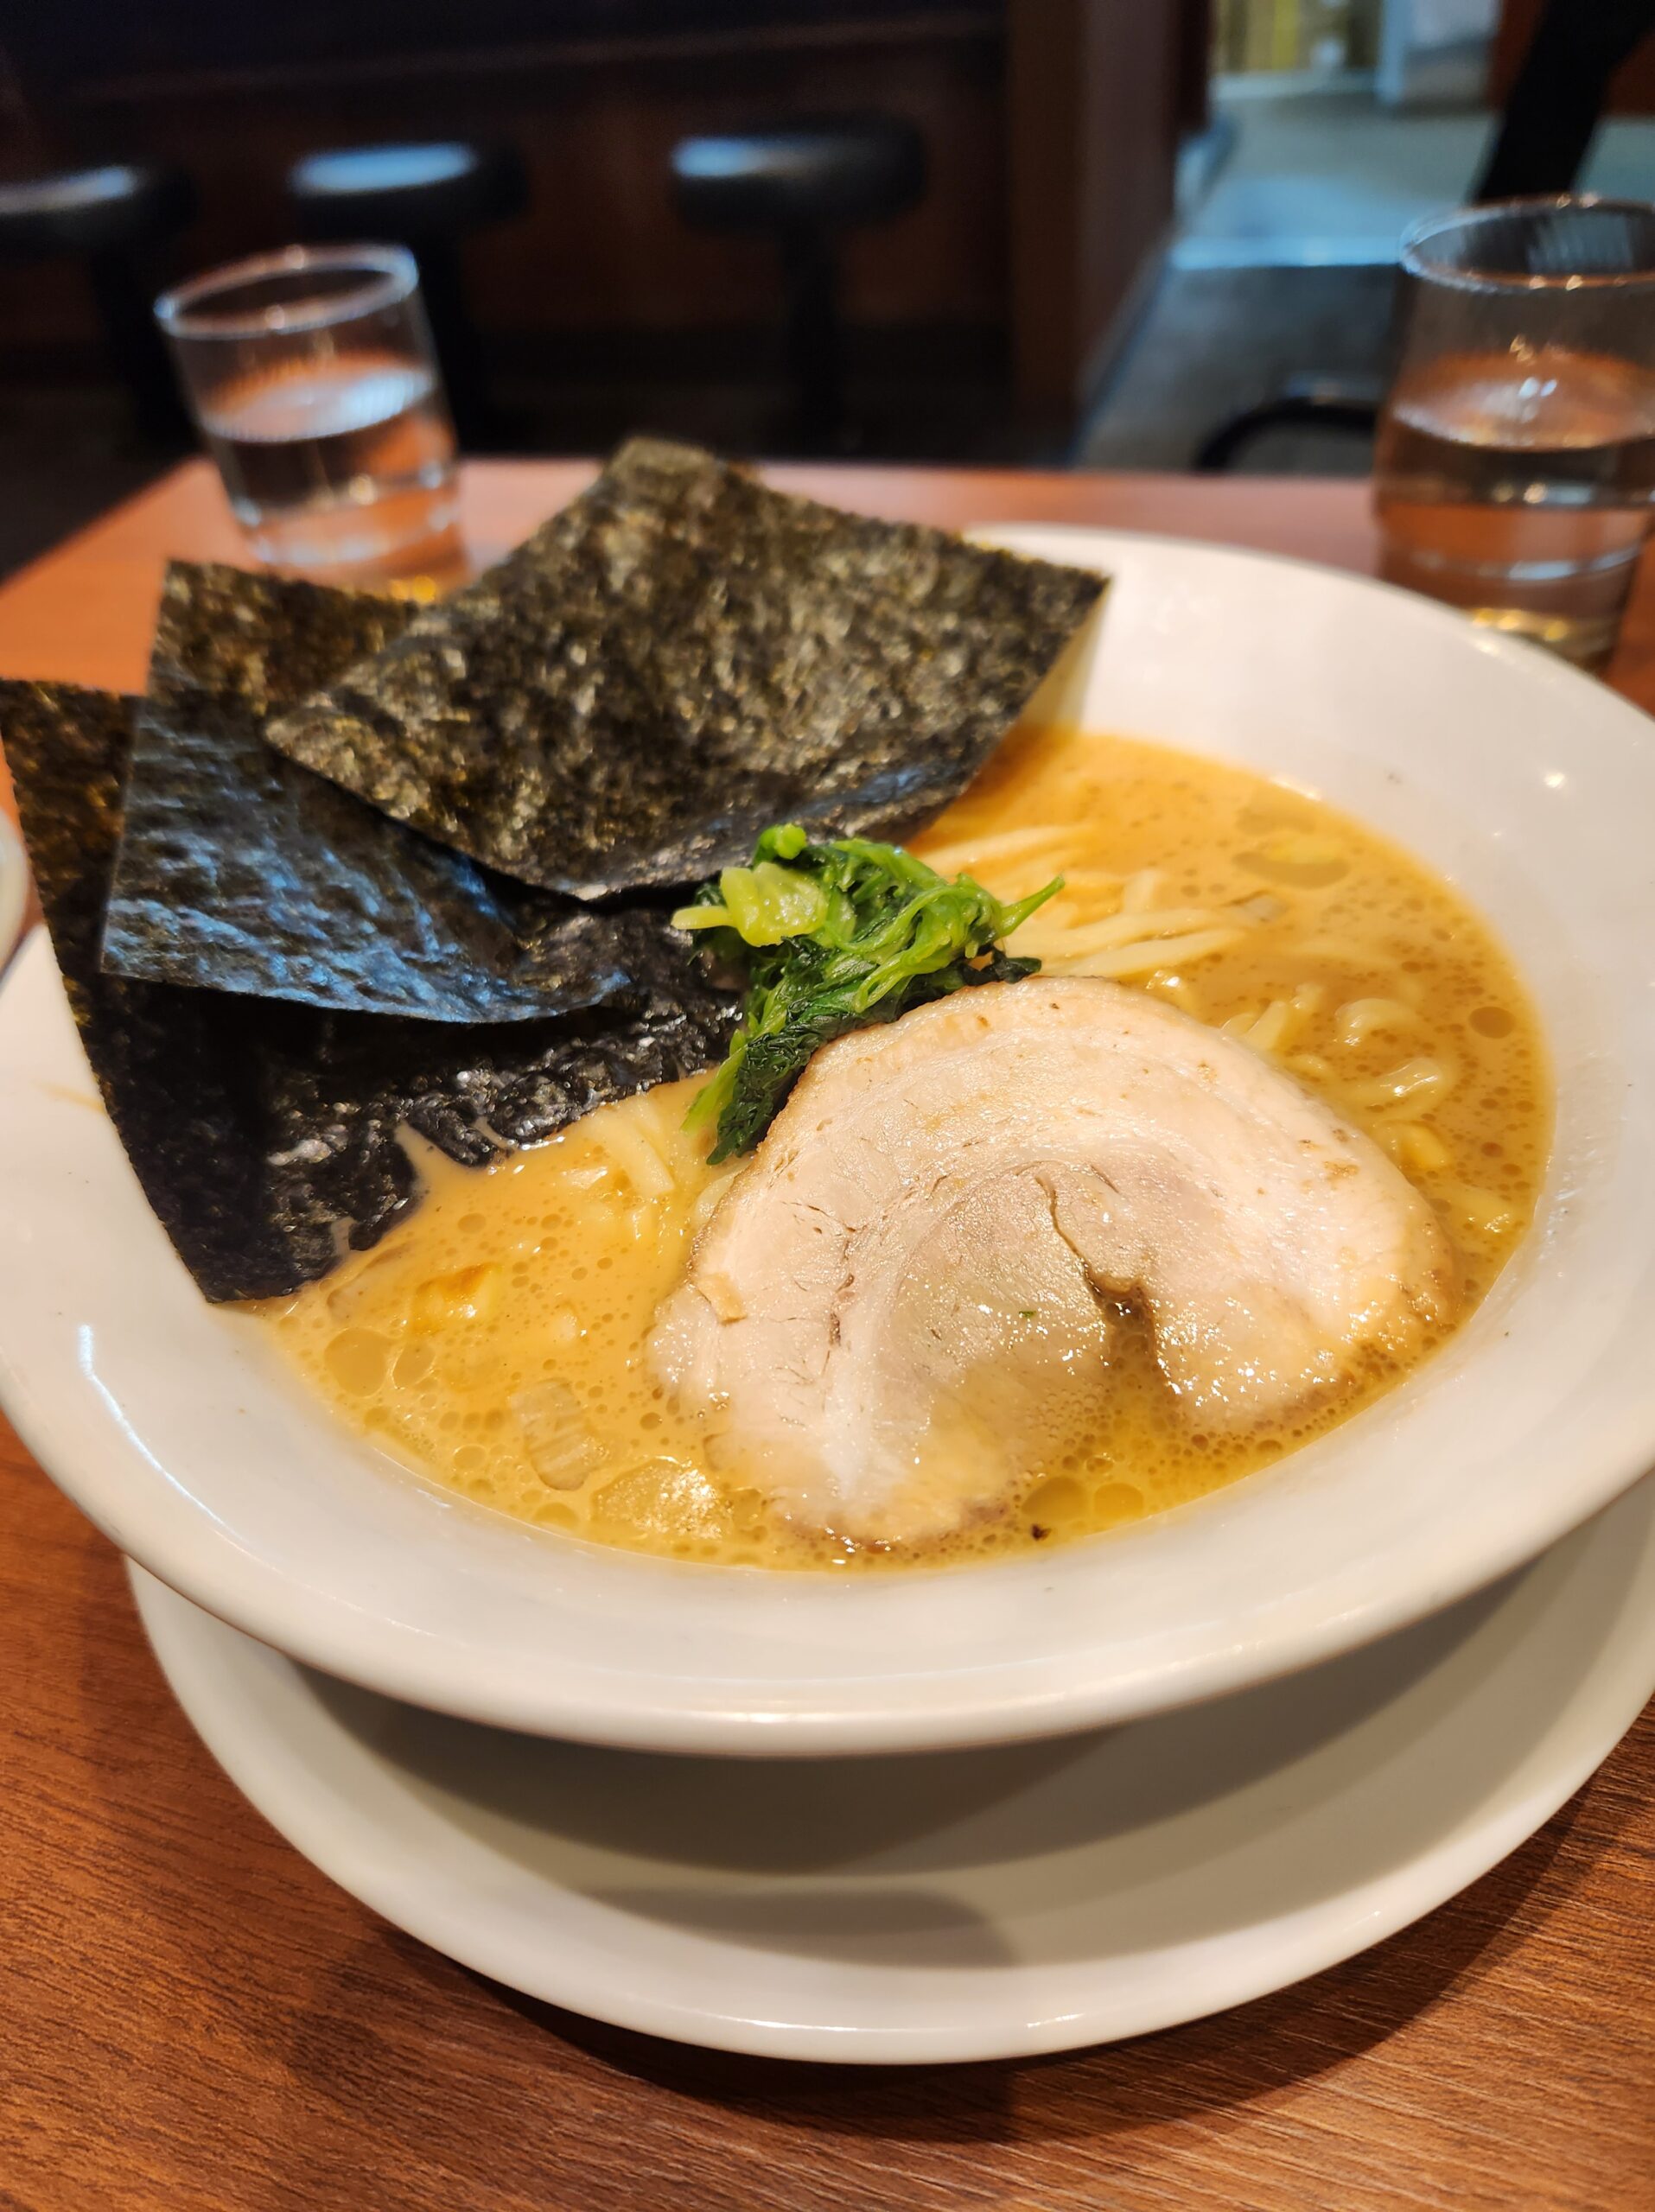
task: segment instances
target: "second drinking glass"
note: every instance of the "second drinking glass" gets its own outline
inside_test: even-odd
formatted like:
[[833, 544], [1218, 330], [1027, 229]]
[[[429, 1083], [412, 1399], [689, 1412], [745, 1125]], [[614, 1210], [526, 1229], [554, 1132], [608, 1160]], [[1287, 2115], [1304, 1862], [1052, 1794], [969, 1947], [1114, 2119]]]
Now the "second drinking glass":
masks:
[[194, 414], [221, 474], [232, 508], [258, 557], [277, 567], [312, 572], [366, 571], [382, 575], [448, 566], [458, 556], [455, 439], [421, 302], [414, 257], [399, 246], [290, 248], [233, 264], [181, 284], [157, 302], [156, 316], [171, 343]]
[[1374, 464], [1384, 576], [1465, 608], [1480, 623], [1531, 639], [1592, 670], [1611, 654], [1655, 502], [1655, 207], [1586, 197], [1510, 201], [1433, 219], [1404, 241], [1403, 359], [1381, 419]]

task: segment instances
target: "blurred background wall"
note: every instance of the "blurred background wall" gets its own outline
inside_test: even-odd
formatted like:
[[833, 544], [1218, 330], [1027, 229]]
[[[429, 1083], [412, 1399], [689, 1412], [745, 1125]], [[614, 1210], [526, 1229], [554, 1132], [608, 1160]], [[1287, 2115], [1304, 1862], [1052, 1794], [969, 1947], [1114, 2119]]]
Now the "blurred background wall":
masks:
[[[784, 452], [797, 436], [777, 237], [698, 227], [673, 195], [673, 149], [699, 133], [735, 137], [809, 118], [893, 117], [918, 132], [926, 176], [916, 202], [835, 232], [849, 391], [832, 449], [905, 460], [1188, 467], [1214, 425], [1298, 374], [1382, 374], [1397, 238], [1416, 214], [1467, 196], [1544, 0], [294, 0], [243, 9], [216, 0], [36, 0], [0, 24], [0, 568], [18, 559], [172, 458], [164, 436], [137, 432], [84, 257], [9, 251], [4, 182], [110, 162], [172, 166], [194, 186], [194, 213], [139, 257], [146, 286], [290, 241], [300, 226], [283, 181], [294, 162], [319, 150], [442, 138], [512, 149], [527, 182], [520, 211], [457, 235], [454, 245], [493, 404], [487, 440], [499, 450], [596, 451], [639, 426], [705, 438], [739, 453]], [[1655, 59], [1646, 48], [1620, 72], [1585, 181], [1655, 197]], [[1244, 466], [1365, 468], [1365, 442], [1342, 431], [1264, 442]]]
[[[669, 156], [680, 137], [806, 113], [893, 110], [920, 125], [929, 160], [929, 188], [912, 213], [844, 240], [844, 309], [864, 366], [889, 380], [918, 375], [937, 393], [913, 418], [956, 439], [971, 410], [1062, 421], [1084, 388], [1091, 356], [1170, 219], [1176, 148], [1203, 95], [1206, 36], [1204, 0], [474, 0], [464, 9], [409, 0], [391, 16], [372, 0], [288, 0], [275, 9], [226, 9], [220, 0], [155, 0], [137, 10], [97, 0], [53, 0], [7, 31], [7, 169], [109, 160], [176, 162], [195, 179], [201, 213], [172, 257], [196, 268], [285, 241], [294, 227], [281, 182], [292, 161], [317, 146], [454, 137], [511, 142], [529, 173], [527, 212], [467, 245], [467, 292], [492, 359], [506, 383], [566, 385], [566, 445], [589, 442], [648, 388], [748, 382], [767, 366], [776, 310], [774, 257], [765, 241], [696, 234], [673, 212]], [[95, 358], [96, 330], [73, 268], [0, 270], [5, 374], [82, 373]], [[967, 387], [967, 408], [949, 407], [946, 385]]]

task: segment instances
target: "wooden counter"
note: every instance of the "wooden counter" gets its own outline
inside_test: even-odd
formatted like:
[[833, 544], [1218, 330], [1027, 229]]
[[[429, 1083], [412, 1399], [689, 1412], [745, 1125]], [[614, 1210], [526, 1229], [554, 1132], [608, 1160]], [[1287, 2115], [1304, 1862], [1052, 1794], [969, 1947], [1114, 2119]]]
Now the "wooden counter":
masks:
[[[173, 1705], [137, 1629], [118, 1559], [0, 1427], [0, 2206], [6, 2212], [1644, 2212], [1655, 2200], [1655, 1708], [1572, 1803], [1492, 1874], [1410, 1930], [1299, 1987], [1183, 2030], [1068, 2058], [952, 2069], [843, 2070], [707, 2056], [585, 2023], [493, 1986], [388, 1929], [307, 1866], [238, 1797]], [[1369, 568], [1373, 550], [1362, 487], [1316, 482], [786, 470], [779, 478], [878, 512], [947, 521], [1058, 518], [1174, 531]], [[0, 590], [0, 671], [124, 686], [141, 681], [162, 558], [238, 552], [214, 481], [194, 465]], [[509, 543], [584, 480], [584, 469], [550, 464], [475, 467], [467, 485], [468, 528], [484, 552]], [[1618, 679], [1655, 704], [1655, 594], [1647, 577]]]

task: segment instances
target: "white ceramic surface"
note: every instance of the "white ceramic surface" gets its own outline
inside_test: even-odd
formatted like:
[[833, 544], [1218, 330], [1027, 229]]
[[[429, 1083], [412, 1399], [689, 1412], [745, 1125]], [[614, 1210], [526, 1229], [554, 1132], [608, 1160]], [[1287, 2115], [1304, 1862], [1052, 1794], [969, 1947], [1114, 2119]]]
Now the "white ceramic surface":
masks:
[[842, 1763], [718, 1763], [546, 1743], [434, 1715], [327, 1681], [225, 1628], [135, 1570], [139, 1607], [173, 1688], [210, 1748], [268, 1820], [329, 1875], [398, 1926], [472, 1967], [539, 1998], [632, 2028], [733, 2050], [846, 2062], [978, 2059], [1067, 2048], [1162, 2028], [1264, 1994], [1356, 1953], [1429, 1910], [1510, 1852], [1576, 1789], [1633, 1721], [1655, 1681], [1655, 1479], [1501, 1588], [1326, 1667], [1185, 1713], [1051, 1743]]
[[255, 1322], [203, 1305], [145, 1206], [91, 1090], [44, 945], [25, 950], [0, 1005], [0, 1391], [41, 1462], [130, 1556], [224, 1618], [333, 1674], [430, 1707], [553, 1734], [659, 1749], [850, 1751], [1010, 1740], [1132, 1717], [1286, 1673], [1423, 1617], [1534, 1555], [1629, 1484], [1655, 1456], [1655, 728], [1632, 707], [1561, 664], [1427, 602], [1314, 568], [1145, 537], [1030, 530], [1015, 542], [1114, 571], [1100, 635], [1062, 671], [1047, 704], [1083, 721], [1244, 761], [1350, 807], [1454, 879], [1500, 927], [1531, 982], [1557, 1059], [1559, 1133], [1537, 1224], [1484, 1307], [1442, 1355], [1339, 1432], [1210, 1500], [1092, 1543], [961, 1573], [858, 1578], [779, 1576], [653, 1560], [528, 1530], [402, 1474], [337, 1425], [278, 1365]]
[[8, 817], [0, 813], [0, 971], [15, 945], [24, 907], [27, 876], [22, 843]]

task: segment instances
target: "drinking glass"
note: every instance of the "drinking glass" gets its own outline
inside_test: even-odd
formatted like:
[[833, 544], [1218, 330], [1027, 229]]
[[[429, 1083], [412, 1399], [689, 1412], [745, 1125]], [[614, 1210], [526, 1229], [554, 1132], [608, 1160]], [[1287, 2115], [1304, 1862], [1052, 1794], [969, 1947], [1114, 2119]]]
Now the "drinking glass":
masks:
[[1589, 196], [1512, 200], [1430, 219], [1404, 239], [1402, 347], [1398, 371], [1381, 416], [1375, 460], [1375, 500], [1384, 576], [1464, 608], [1479, 622], [1533, 639], [1588, 669], [1601, 669], [1612, 652], [1655, 500], [1655, 206]]
[[383, 573], [447, 567], [458, 557], [455, 445], [411, 254], [394, 245], [291, 249], [239, 262], [180, 285], [156, 302], [156, 318], [171, 345], [193, 413], [221, 475], [232, 509], [259, 559], [285, 569]]

